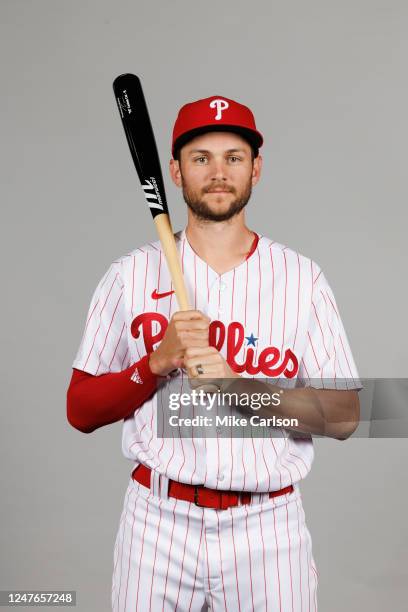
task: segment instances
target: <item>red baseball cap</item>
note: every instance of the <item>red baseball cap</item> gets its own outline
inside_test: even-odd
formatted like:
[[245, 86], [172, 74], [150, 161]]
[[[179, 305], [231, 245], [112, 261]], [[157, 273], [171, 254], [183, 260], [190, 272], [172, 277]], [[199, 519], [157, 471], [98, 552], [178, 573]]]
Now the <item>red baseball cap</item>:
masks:
[[233, 100], [220, 96], [213, 96], [185, 104], [179, 111], [173, 130], [172, 145], [172, 155], [185, 144], [194, 137], [209, 131], [229, 131], [237, 133], [247, 140], [256, 151], [263, 143], [263, 137], [256, 127], [254, 116], [249, 108]]

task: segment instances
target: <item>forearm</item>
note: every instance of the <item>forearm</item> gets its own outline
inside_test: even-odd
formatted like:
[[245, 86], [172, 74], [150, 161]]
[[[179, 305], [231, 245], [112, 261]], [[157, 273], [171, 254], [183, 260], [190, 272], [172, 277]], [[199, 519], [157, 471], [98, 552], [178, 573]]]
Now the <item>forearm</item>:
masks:
[[[248, 407], [243, 410], [265, 417], [275, 416], [287, 419], [297, 419], [299, 425], [285, 428], [298, 433], [321, 435], [341, 439], [346, 438], [353, 433], [358, 424], [359, 418], [359, 403], [357, 391], [345, 390], [317, 389], [309, 387], [304, 388], [284, 389], [278, 386], [254, 379], [247, 379], [240, 377], [232, 380], [227, 389], [228, 392], [245, 393], [249, 395], [256, 393], [264, 393], [272, 397], [269, 404], [257, 410]], [[279, 396], [279, 403], [272, 398]]]
[[[157, 383], [157, 376], [150, 371], [148, 360], [148, 355], [122, 372], [104, 374], [97, 377], [83, 371], [74, 369], [67, 393], [67, 419], [72, 426], [85, 433], [90, 433], [102, 426], [116, 422], [130, 415], [149, 398], [156, 389]], [[140, 382], [136, 382], [130, 378], [134, 374], [136, 367], [138, 372], [137, 378]]]

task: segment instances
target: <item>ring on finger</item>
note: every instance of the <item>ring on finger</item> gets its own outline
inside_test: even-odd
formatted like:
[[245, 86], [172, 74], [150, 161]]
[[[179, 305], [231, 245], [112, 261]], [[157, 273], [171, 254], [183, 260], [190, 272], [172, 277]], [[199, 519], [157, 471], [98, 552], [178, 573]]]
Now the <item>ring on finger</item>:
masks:
[[201, 364], [197, 364], [196, 367], [197, 374], [201, 375], [204, 374], [204, 370], [202, 365]]

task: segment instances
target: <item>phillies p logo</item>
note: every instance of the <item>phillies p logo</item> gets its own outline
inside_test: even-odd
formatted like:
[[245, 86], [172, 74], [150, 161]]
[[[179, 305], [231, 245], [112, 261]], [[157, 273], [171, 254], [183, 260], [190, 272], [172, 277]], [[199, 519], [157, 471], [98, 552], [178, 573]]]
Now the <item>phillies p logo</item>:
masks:
[[225, 100], [221, 99], [215, 99], [210, 102], [210, 108], [215, 108], [217, 111], [215, 118], [215, 120], [221, 120], [222, 116], [222, 112], [228, 108], [229, 107], [229, 103]]

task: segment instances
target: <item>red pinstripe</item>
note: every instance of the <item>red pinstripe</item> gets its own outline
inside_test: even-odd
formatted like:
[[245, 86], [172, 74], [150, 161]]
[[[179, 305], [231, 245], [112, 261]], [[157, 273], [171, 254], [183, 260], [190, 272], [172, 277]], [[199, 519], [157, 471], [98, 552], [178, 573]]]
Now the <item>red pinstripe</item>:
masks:
[[109, 335], [114, 318], [117, 310], [118, 306], [123, 294], [121, 293], [117, 302], [108, 328], [102, 348], [99, 354], [99, 359], [98, 366], [96, 371], [96, 375], [98, 373], [101, 362], [101, 357], [106, 345], [107, 339]]
[[300, 591], [300, 596], [301, 608], [300, 612], [303, 612], [303, 604], [302, 583], [302, 564], [301, 559], [302, 541], [300, 533], [299, 509], [298, 506], [298, 499], [296, 499], [297, 519], [298, 528], [299, 546], [299, 573], [300, 583], [299, 587]]
[[297, 309], [296, 324], [296, 328], [293, 343], [293, 349], [295, 352], [298, 328], [299, 316], [300, 293], [300, 280], [301, 276], [300, 269], [300, 263], [299, 254], [297, 254], [298, 268], [298, 282], [297, 303]]
[[313, 282], [315, 284], [322, 272], [322, 270], [320, 270], [317, 276]]
[[[133, 513], [133, 520], [131, 534], [131, 541], [129, 555], [128, 571], [126, 584], [125, 597], [124, 607], [126, 608], [128, 589], [129, 578], [130, 570], [130, 566], [131, 554], [133, 543], [133, 532], [136, 516], [136, 507], [138, 498], [139, 497], [135, 496], [135, 503]], [[119, 601], [120, 597], [118, 600], [118, 604], [119, 606]]]
[[233, 320], [233, 315], [234, 297], [235, 277], [235, 268], [234, 268], [233, 272], [233, 276], [232, 293], [231, 310], [231, 320]]
[[206, 530], [205, 525], [204, 528], [204, 536], [206, 551], [207, 571], [207, 577], [208, 589], [210, 597], [211, 603], [211, 610], [215, 609], [214, 608], [213, 603], [213, 597], [210, 584], [210, 578], [209, 559], [208, 548]]
[[309, 340], [310, 345], [312, 349], [313, 354], [316, 361], [317, 366], [320, 371], [320, 365], [315, 352], [314, 347], [312, 342], [311, 337], [309, 332], [307, 332], [307, 333]]
[[246, 262], [246, 279], [245, 298], [245, 313], [244, 326], [246, 329], [247, 317], [247, 306], [248, 288], [248, 259]]
[[220, 289], [221, 279], [221, 275], [219, 275], [218, 280], [218, 320], [220, 317], [220, 311], [219, 313], [220, 305]]
[[131, 293], [132, 297], [131, 308], [131, 316], [133, 320], [134, 308], [134, 295], [135, 275], [135, 264], [136, 258], [137, 257], [133, 256], [133, 261], [132, 280], [132, 288]]
[[350, 374], [353, 381], [354, 381], [349, 362], [344, 346], [342, 338], [340, 332], [338, 336], [339, 337], [341, 345], [343, 350], [344, 356], [346, 360], [349, 371]]
[[226, 612], [228, 610], [227, 606], [225, 588], [224, 580], [224, 576], [222, 566], [222, 556], [220, 540], [219, 519], [218, 511], [216, 515], [217, 517], [217, 521], [218, 541], [219, 546], [220, 564], [221, 575], [223, 590], [224, 601], [225, 607]]
[[305, 477], [310, 468], [310, 466], [307, 466], [305, 462], [302, 458], [295, 454], [291, 452], [289, 454], [297, 459], [302, 462], [305, 467], [306, 472], [305, 475]]
[[308, 378], [310, 384], [311, 381], [309, 373], [304, 360], [302, 356], [301, 362]]
[[253, 593], [253, 589], [252, 570], [252, 561], [250, 545], [248, 530], [248, 507], [246, 504], [244, 507], [246, 514], [246, 532], [248, 548], [249, 559], [250, 581], [251, 592], [252, 606], [253, 612], [255, 612]]
[[292, 570], [291, 563], [291, 542], [289, 529], [288, 518], [288, 509], [287, 505], [285, 506], [286, 512], [287, 521], [286, 523], [288, 539], [289, 549], [288, 547], [289, 559], [290, 580], [291, 590], [292, 610], [294, 612], [293, 590]]
[[[161, 432], [162, 431], [164, 431], [164, 416], [163, 397], [161, 393], [160, 396], [160, 402], [161, 402], [160, 406], [160, 410], [159, 412], [162, 416]], [[165, 439], [162, 436], [162, 440], [161, 445], [158, 451], [158, 457], [159, 465], [161, 465], [161, 460], [160, 456], [163, 448]]]
[[269, 440], [274, 450], [275, 454], [276, 466], [279, 470], [279, 474], [280, 484], [279, 489], [283, 488], [282, 485], [282, 473], [278, 465], [278, 460], [277, 462], [278, 457], [278, 454], [276, 450], [275, 445], [273, 441], [272, 436]]
[[129, 351], [129, 348], [127, 347], [124, 357], [121, 363], [121, 368], [123, 371], [124, 367], [124, 364]]
[[273, 508], [272, 513], [273, 511], [274, 529], [275, 540], [276, 552], [276, 558], [277, 568], [278, 582], [279, 604], [279, 608], [280, 612], [282, 611], [281, 589], [280, 581], [279, 564], [279, 550], [277, 538], [276, 525], [276, 511], [275, 513], [276, 508]]
[[120, 341], [122, 337], [125, 326], [125, 323], [123, 323], [120, 335], [114, 350], [111, 360], [109, 364], [109, 372], [111, 367], [111, 366], [117, 351]]
[[230, 442], [231, 464], [230, 477], [230, 489], [232, 489], [233, 473], [234, 458], [233, 449], [233, 441], [232, 428], [231, 426], [230, 431], [231, 435]]
[[201, 550], [201, 546], [203, 530], [203, 524], [204, 516], [202, 513], [201, 525], [200, 540], [197, 553], [197, 557], [195, 573], [193, 586], [191, 598], [190, 600], [189, 611], [191, 610], [191, 606], [193, 598], [195, 591], [195, 586], [196, 582], [198, 565], [199, 555], [199, 551]]
[[156, 562], [158, 543], [160, 536], [160, 528], [162, 516], [162, 513], [161, 506], [163, 502], [163, 499], [159, 499], [159, 514], [158, 533], [155, 546], [154, 560], [152, 565], [153, 569], [151, 581], [150, 594], [149, 606], [149, 610], [152, 610], [152, 602], [153, 584], [155, 576], [155, 572], [154, 571], [156, 566]]
[[[178, 604], [182, 577], [184, 569], [184, 562], [187, 539], [189, 529], [190, 515], [190, 508], [191, 506], [188, 507], [187, 516], [187, 525], [186, 534], [184, 542], [183, 553], [182, 559], [180, 576], [178, 590], [177, 598], [176, 602], [175, 611], [176, 612]], [[197, 551], [197, 557], [199, 552], [200, 551]]]
[[314, 311], [318, 324], [321, 333], [323, 346], [327, 356], [329, 360], [330, 358], [330, 356], [327, 350], [324, 337], [324, 333], [321, 324], [320, 319], [317, 312], [316, 305], [312, 302], [313, 307]]
[[268, 489], [270, 492], [271, 488], [271, 476], [264, 453], [265, 439], [263, 437], [261, 451], [265, 466], [268, 473]]
[[[333, 343], [334, 356], [333, 373], [334, 379], [336, 382], [337, 375], [336, 368], [337, 354], [335, 346], [335, 337], [329, 322], [328, 308], [327, 301], [324, 295], [323, 291], [320, 292], [325, 303], [326, 313], [326, 319], [327, 325], [331, 334]], [[339, 362], [339, 368], [341, 371], [341, 367]]]
[[149, 254], [147, 251], [146, 255], [146, 259], [145, 276], [144, 288], [143, 307], [143, 312], [145, 311], [146, 307], [146, 290], [147, 276], [149, 261]]
[[286, 254], [287, 253], [283, 252], [285, 265], [285, 282], [284, 303], [284, 310], [283, 321], [282, 342], [281, 353], [283, 353], [283, 349], [285, 341], [286, 316], [287, 293], [287, 267]]
[[253, 436], [251, 436], [252, 445], [254, 454], [254, 461], [256, 480], [256, 482], [255, 493], [256, 491], [257, 493], [259, 484], [258, 481], [257, 461], [256, 453]]
[[88, 317], [88, 319], [87, 319], [84, 331], [84, 333], [86, 332], [88, 325], [92, 317], [94, 312], [95, 312], [96, 308], [99, 303], [99, 299], [98, 299], [93, 308], [92, 311]]
[[268, 610], [268, 601], [266, 583], [266, 575], [265, 554], [265, 547], [263, 534], [262, 523], [262, 517], [263, 515], [261, 511], [258, 516], [259, 516], [260, 531], [261, 535], [262, 547], [263, 554], [262, 556], [263, 562], [264, 584], [264, 593], [265, 605], [265, 609]]
[[146, 509], [144, 522], [144, 526], [142, 536], [142, 545], [139, 562], [139, 567], [137, 584], [137, 588], [136, 601], [135, 610], [138, 610], [139, 586], [140, 586], [140, 572], [142, 564], [143, 553], [144, 547], [144, 541], [145, 537], [146, 525], [147, 518], [149, 506], [149, 499], [151, 495], [151, 490], [146, 500]]
[[194, 252], [194, 309], [197, 309], [197, 299], [196, 295], [197, 291], [196, 292], [197, 286], [196, 265], [196, 255]]
[[238, 601], [239, 610], [241, 611], [240, 597], [239, 592], [239, 585], [237, 567], [236, 547], [235, 546], [234, 528], [233, 515], [232, 511], [230, 508], [231, 520], [232, 537], [234, 553], [235, 567], [236, 587], [237, 591]]
[[244, 440], [246, 439], [243, 439], [241, 447], [241, 460], [243, 471], [243, 476], [244, 474], [243, 481], [243, 490], [245, 490], [246, 471], [244, 461], [244, 455], [243, 457], [244, 449]]
[[272, 249], [270, 249], [270, 254], [272, 269], [272, 296], [271, 313], [270, 334], [269, 340], [269, 344], [272, 345], [272, 331], [273, 325], [274, 307], [274, 303], [275, 283], [275, 279], [274, 264], [273, 260]]
[[[127, 514], [127, 509], [131, 490], [129, 487], [129, 490], [125, 499], [125, 503], [123, 512], [119, 526], [119, 532]], [[125, 529], [123, 531], [122, 538], [122, 542], [121, 546], [118, 539], [117, 555], [116, 560], [114, 566], [114, 570], [113, 572], [115, 576], [116, 571], [117, 563], [119, 559], [119, 550], [121, 547], [122, 553], [122, 560], [123, 558], [123, 549], [124, 535]], [[113, 592], [113, 587], [112, 590]]]
[[295, 466], [301, 480], [302, 476], [302, 475], [300, 470], [298, 466], [295, 461], [290, 460], [287, 456], [285, 459], [286, 462], [291, 464]]
[[332, 306], [332, 307], [337, 319], [340, 319], [339, 314], [329, 294], [326, 293], [327, 296]]
[[168, 556], [168, 561], [166, 575], [165, 585], [163, 599], [163, 606], [162, 611], [164, 612], [164, 605], [166, 597], [167, 585], [168, 579], [168, 575], [170, 559], [170, 555], [173, 541], [173, 537], [175, 524], [175, 509], [177, 505], [178, 500], [176, 498], [175, 501], [173, 509], [173, 522], [170, 540], [170, 544]]
[[[258, 273], [259, 277], [258, 298], [258, 311], [257, 332], [257, 336], [259, 340], [260, 334], [260, 322], [261, 300], [261, 293], [262, 277], [260, 261], [260, 255], [258, 247], [256, 250], [258, 255]], [[254, 358], [256, 362], [257, 361], [258, 355], [258, 343], [255, 348]]]
[[86, 366], [92, 351], [98, 333], [101, 326], [102, 320], [101, 316], [104, 309], [108, 300], [114, 284], [116, 280], [117, 274], [116, 274], [115, 278], [112, 284], [103, 306], [100, 312], [100, 321], [97, 329], [95, 333], [92, 345], [89, 351], [88, 356], [82, 369], [85, 369]]
[[206, 273], [207, 289], [207, 302], [209, 303], [210, 300], [209, 295], [209, 288], [208, 271], [209, 267], [207, 263], [206, 268]]

